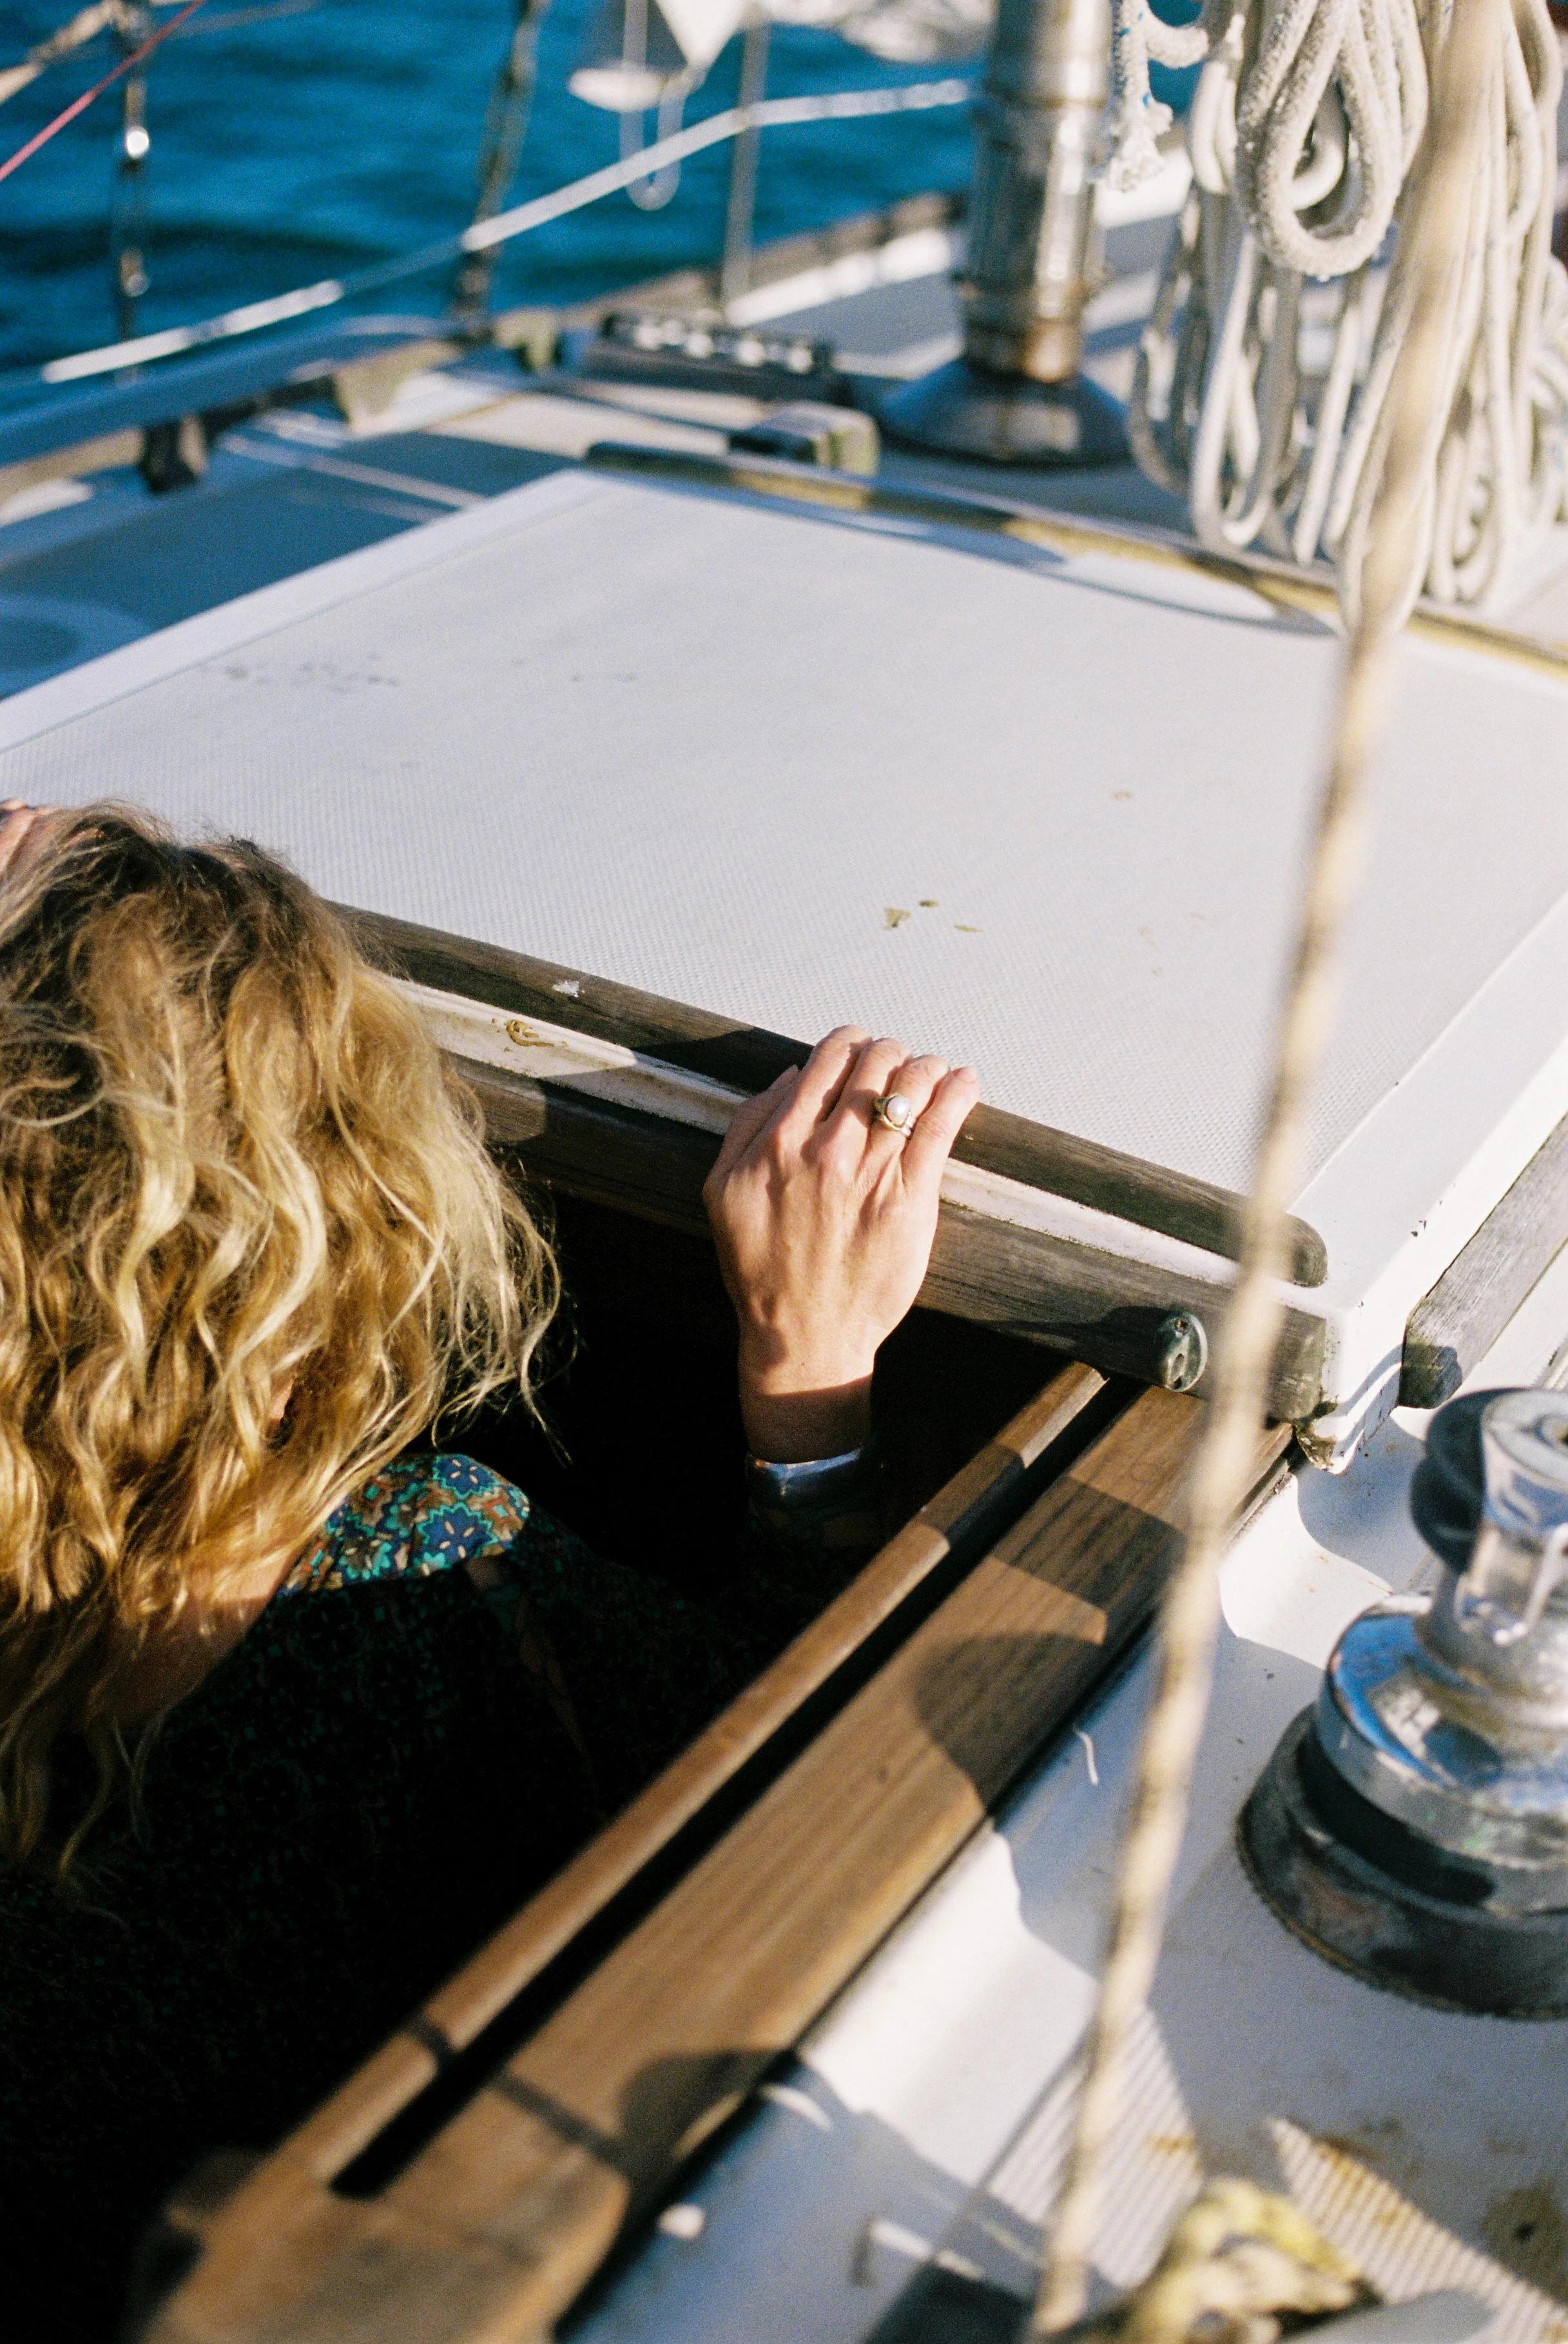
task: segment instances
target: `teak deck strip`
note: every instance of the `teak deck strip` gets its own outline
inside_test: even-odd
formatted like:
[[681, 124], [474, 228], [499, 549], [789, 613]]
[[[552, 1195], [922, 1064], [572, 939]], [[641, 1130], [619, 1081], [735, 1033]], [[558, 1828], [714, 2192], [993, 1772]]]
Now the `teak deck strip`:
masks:
[[1403, 1406], [1425, 1409], [1439, 1405], [1457, 1391], [1465, 1376], [1480, 1362], [1568, 1238], [1568, 1118], [1559, 1124], [1442, 1277], [1411, 1313], [1405, 1328], [1399, 1399]]
[[[209, 2222], [203, 2258], [151, 2330], [158, 2344], [379, 2344], [394, 2334], [437, 2344], [511, 2344], [547, 2334], [628, 2228], [654, 2207], [687, 2158], [818, 2016], [1120, 1653], [1146, 1618], [1177, 1547], [1179, 1504], [1202, 1411], [1191, 1399], [1145, 1392], [1075, 1461], [749, 1810], [376, 2199], [349, 2200], [325, 2190], [298, 2151], [310, 2128], [268, 2162]], [[1280, 1431], [1264, 1440], [1259, 1472], [1285, 1446]]]
[[[1158, 1381], [1159, 1329], [1169, 1312], [1189, 1309], [1202, 1318], [1212, 1341], [1228, 1305], [1229, 1289], [945, 1202], [921, 1302], [1069, 1353], [1108, 1372]], [[456, 1061], [482, 1102], [491, 1144], [518, 1149], [528, 1170], [580, 1196], [689, 1230], [706, 1231], [700, 1190], [719, 1143], [710, 1133], [626, 1108], [581, 1091], [460, 1057]], [[1295, 1423], [1310, 1419], [1320, 1397], [1324, 1322], [1293, 1308], [1286, 1312], [1272, 1372], [1269, 1405], [1274, 1417]]]
[[[342, 907], [366, 946], [415, 982], [596, 1036], [748, 1092], [763, 1089], [785, 1067], [801, 1063], [806, 1046], [785, 1036], [514, 952], [384, 916]], [[1234, 1193], [984, 1105], [973, 1111], [954, 1153], [960, 1159], [1233, 1260], [1238, 1255], [1240, 1200]], [[1292, 1219], [1290, 1278], [1302, 1287], [1322, 1284], [1328, 1268], [1322, 1238], [1307, 1223]]]

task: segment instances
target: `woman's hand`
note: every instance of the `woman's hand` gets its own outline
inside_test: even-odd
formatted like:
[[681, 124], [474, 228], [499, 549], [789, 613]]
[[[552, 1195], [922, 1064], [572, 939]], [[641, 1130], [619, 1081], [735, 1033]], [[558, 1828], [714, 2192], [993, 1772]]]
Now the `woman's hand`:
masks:
[[[723, 1274], [740, 1324], [740, 1398], [752, 1453], [777, 1463], [844, 1453], [866, 1438], [871, 1374], [877, 1348], [912, 1307], [925, 1278], [936, 1227], [940, 1179], [955, 1139], [979, 1095], [976, 1073], [931, 1056], [907, 1057], [902, 1044], [843, 1026], [817, 1045], [804, 1068], [790, 1070], [737, 1112], [703, 1191]], [[905, 1137], [886, 1127], [872, 1113], [878, 1096], [901, 1093], [914, 1112]]]

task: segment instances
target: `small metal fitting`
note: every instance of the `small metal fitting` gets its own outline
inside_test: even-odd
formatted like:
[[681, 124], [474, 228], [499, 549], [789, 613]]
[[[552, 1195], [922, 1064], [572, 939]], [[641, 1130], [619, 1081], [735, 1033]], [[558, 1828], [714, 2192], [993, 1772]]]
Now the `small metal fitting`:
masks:
[[1156, 1371], [1158, 1383], [1166, 1389], [1179, 1393], [1192, 1389], [1200, 1380], [1208, 1365], [1209, 1347], [1206, 1330], [1200, 1318], [1191, 1311], [1178, 1311], [1168, 1316], [1161, 1323], [1156, 1338]]

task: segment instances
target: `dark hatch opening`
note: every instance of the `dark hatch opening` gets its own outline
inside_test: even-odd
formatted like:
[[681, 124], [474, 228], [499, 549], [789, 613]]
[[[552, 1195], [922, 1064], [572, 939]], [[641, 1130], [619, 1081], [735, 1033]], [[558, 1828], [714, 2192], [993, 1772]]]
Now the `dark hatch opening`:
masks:
[[[548, 1433], [518, 1409], [494, 1412], [450, 1439], [506, 1475], [603, 1554], [707, 1600], [719, 1599], [742, 1530], [744, 1440], [735, 1387], [735, 1321], [707, 1239], [557, 1192], [545, 1198], [568, 1300], [549, 1340], [541, 1402]], [[889, 1520], [900, 1522], [922, 1506], [1047, 1380], [1052, 1359], [1037, 1346], [970, 1321], [917, 1309], [884, 1347], [877, 1371], [874, 1409], [887, 1470]]]
[[[559, 1193], [547, 1205], [569, 1301], [548, 1368], [541, 1430], [519, 1409], [495, 1413], [463, 1432], [462, 1446], [507, 1475], [609, 1558], [663, 1577], [695, 1598], [719, 1602], [744, 1521], [744, 1440], [735, 1390], [735, 1323], [707, 1239]], [[332, 2179], [333, 2193], [351, 2198], [376, 2198], [608, 1952], [703, 1854], [947, 1592], [972, 1557], [939, 1568], [769, 1740], [461, 2050], [420, 2038], [438, 2054], [438, 2073]], [[1051, 1374], [1051, 1355], [1037, 1346], [966, 1320], [917, 1309], [885, 1347], [876, 1369], [875, 1421], [887, 1460], [889, 1530], [916, 1511], [1039, 1391]], [[1057, 1472], [1127, 1403], [1127, 1388], [1112, 1382], [1039, 1463], [1042, 1473]]]

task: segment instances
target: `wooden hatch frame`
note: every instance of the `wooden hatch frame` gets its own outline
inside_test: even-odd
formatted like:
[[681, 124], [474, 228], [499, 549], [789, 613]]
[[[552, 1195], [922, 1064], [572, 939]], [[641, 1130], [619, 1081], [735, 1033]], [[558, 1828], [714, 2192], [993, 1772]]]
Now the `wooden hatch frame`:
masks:
[[[363, 947], [413, 990], [439, 1037], [481, 1096], [492, 1144], [515, 1148], [538, 1177], [593, 1200], [685, 1229], [706, 1232], [700, 1188], [735, 1104], [804, 1057], [804, 1043], [545, 961], [381, 915], [347, 912]], [[924, 1304], [1056, 1349], [1109, 1373], [1161, 1381], [1163, 1327], [1173, 1313], [1193, 1313], [1212, 1337], [1224, 1315], [1239, 1241], [1241, 1199], [1230, 1191], [983, 1105], [970, 1115], [949, 1171]], [[1307, 1422], [1320, 1401], [1327, 1327], [1310, 1301], [1327, 1276], [1326, 1248], [1315, 1228], [1290, 1218], [1290, 1271], [1299, 1301], [1288, 1308], [1272, 1371], [1270, 1410], [1282, 1421]]]
[[[162, 2263], [191, 2268], [144, 2316], [149, 2344], [358, 2344], [408, 2334], [426, 2344], [491, 2344], [548, 2335], [610, 2253], [667, 2195], [685, 2163], [808, 2027], [1116, 1663], [1146, 1621], [1178, 1548], [1180, 1495], [1203, 1412], [1193, 1398], [1109, 1381], [1096, 1365], [1072, 1360], [956, 1474], [772, 1665], [278, 2149], [260, 2162], [217, 2160], [178, 2195], [166, 2215]], [[534, 1075], [463, 1049], [495, 1141], [559, 1186], [686, 1227], [715, 1140], [708, 1092], [754, 1088], [794, 1053], [792, 1045], [511, 955], [369, 920], [366, 939], [438, 999], [435, 1014], [526, 1019], [570, 1004], [558, 1025], [600, 1050], [567, 1051], [531, 1024], [515, 1048], [557, 1053]], [[987, 1178], [1120, 1182], [1125, 1204], [1224, 1240], [1234, 1199], [1137, 1167], [991, 1115], [968, 1134], [966, 1159]], [[999, 1296], [976, 1308], [969, 1213], [954, 1207], [929, 1300], [1037, 1335], [1018, 1296], [1034, 1255], [1016, 1259]], [[554, 1995], [534, 2010], [528, 1990], [584, 1943], [592, 1947]], [[1258, 1488], [1272, 1486], [1290, 1436], [1280, 1423], [1256, 1457]]]

